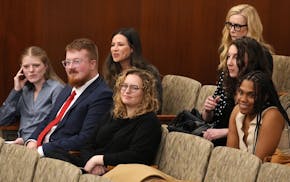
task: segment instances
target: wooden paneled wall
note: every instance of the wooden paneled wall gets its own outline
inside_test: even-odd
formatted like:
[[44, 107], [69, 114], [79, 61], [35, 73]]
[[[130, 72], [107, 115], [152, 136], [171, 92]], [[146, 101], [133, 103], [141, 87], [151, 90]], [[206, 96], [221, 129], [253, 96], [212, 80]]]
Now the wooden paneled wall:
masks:
[[159, 69], [161, 74], [176, 74], [191, 77], [205, 84], [214, 84], [216, 79], [216, 69], [219, 61], [217, 51], [221, 37], [221, 32], [228, 9], [234, 5], [241, 3], [249, 3], [257, 8], [264, 26], [264, 37], [266, 41], [274, 46], [277, 54], [290, 55], [290, 23], [289, 19], [290, 15], [290, 1], [254, 0], [249, 1], [241, 0], [124, 0], [120, 1], [114, 0], [29, 0], [25, 1], [13, 0], [0, 0], [0, 99], [2, 103], [13, 86], [13, 78], [19, 67], [19, 56], [23, 49], [31, 45], [37, 45], [43, 47], [47, 52], [57, 73], [66, 81], [66, 75], [60, 62], [65, 56], [64, 47], [75, 38], [87, 37], [95, 41], [99, 48], [100, 56], [100, 69], [109, 51], [111, 36], [113, 32], [121, 27], [134, 27], [140, 34], [142, 40], [144, 56]]

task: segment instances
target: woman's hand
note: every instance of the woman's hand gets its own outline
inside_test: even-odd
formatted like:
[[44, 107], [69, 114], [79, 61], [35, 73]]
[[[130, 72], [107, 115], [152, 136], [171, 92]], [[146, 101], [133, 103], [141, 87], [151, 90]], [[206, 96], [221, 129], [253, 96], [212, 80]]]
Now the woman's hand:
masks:
[[[94, 168], [97, 166], [103, 166], [104, 164], [103, 159], [103, 155], [96, 155], [92, 157], [87, 161], [87, 162], [84, 168], [87, 172], [92, 173]], [[101, 169], [97, 168], [96, 171], [98, 171]]]
[[37, 150], [37, 142], [35, 141], [29, 141], [26, 146], [28, 147], [26, 148]]
[[203, 109], [202, 116], [203, 120], [208, 121], [210, 121], [211, 120], [213, 116], [213, 112], [212, 112], [215, 108], [220, 99], [220, 96], [218, 96], [214, 98], [213, 96], [209, 96], [205, 101]]
[[209, 129], [204, 132], [203, 135], [204, 138], [211, 141], [217, 139], [222, 138], [226, 136], [227, 136], [228, 132], [228, 129], [227, 128], [221, 129], [215, 129], [211, 128], [213, 129]]
[[220, 97], [218, 96], [214, 98], [212, 97], [214, 96], [209, 96], [206, 100], [204, 106], [204, 111], [208, 112], [214, 110], [217, 105], [218, 101], [219, 103]]
[[14, 79], [14, 88], [16, 91], [20, 91], [24, 86], [27, 80], [27, 77], [26, 79], [23, 73], [23, 69], [21, 67], [15, 76]]
[[90, 173], [96, 175], [102, 175], [106, 173], [108, 171], [106, 167], [102, 165], [98, 165], [94, 167]]
[[23, 138], [18, 138], [14, 140], [13, 143], [15, 144], [24, 145], [24, 141]]

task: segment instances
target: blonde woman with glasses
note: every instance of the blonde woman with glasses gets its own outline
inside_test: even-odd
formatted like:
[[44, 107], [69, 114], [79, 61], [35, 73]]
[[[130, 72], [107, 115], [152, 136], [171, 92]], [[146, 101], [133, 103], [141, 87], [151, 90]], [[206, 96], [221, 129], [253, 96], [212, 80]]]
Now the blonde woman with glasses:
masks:
[[226, 63], [227, 51], [229, 46], [232, 41], [242, 37], [247, 36], [257, 40], [263, 47], [269, 61], [269, 67], [272, 72], [273, 68], [273, 60], [271, 54], [273, 50], [272, 46], [268, 44], [264, 41], [263, 34], [263, 26], [258, 13], [256, 9], [252, 6], [248, 4], [240, 4], [232, 7], [227, 13], [226, 18], [225, 25], [222, 32], [222, 38], [221, 43], [219, 47], [220, 59], [220, 63], [218, 69], [223, 71], [226, 67]]

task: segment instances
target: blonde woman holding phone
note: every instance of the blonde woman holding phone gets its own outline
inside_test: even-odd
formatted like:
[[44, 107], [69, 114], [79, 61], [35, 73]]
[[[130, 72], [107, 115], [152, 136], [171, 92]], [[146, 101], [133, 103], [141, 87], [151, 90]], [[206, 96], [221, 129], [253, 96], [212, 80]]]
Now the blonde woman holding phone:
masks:
[[13, 123], [17, 120], [20, 120], [20, 126], [18, 132], [18, 138], [10, 142], [11, 143], [23, 145], [24, 143], [36, 128], [39, 123], [45, 118], [50, 111], [58, 95], [63, 88], [63, 81], [57, 76], [52, 67], [46, 52], [42, 48], [35, 46], [31, 46], [24, 50], [23, 54], [21, 56], [21, 66], [14, 78], [14, 87], [0, 109], [0, 125], [9, 125]]

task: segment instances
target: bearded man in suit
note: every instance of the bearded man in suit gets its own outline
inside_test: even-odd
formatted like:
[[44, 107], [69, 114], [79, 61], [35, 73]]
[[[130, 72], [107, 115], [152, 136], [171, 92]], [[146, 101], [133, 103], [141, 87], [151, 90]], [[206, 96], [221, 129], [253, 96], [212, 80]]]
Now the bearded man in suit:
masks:
[[[61, 156], [55, 156], [54, 154], [60, 153], [57, 151], [68, 152], [74, 150], [79, 150], [90, 141], [94, 131], [102, 117], [106, 113], [110, 111], [112, 104], [112, 90], [108, 87], [103, 79], [99, 76], [98, 69], [98, 52], [97, 47], [93, 41], [85, 38], [75, 40], [66, 46], [66, 58], [62, 62], [67, 74], [69, 84], [65, 87], [59, 95], [53, 108], [48, 116], [42, 121], [26, 143], [27, 147], [38, 151], [38, 153], [42, 156], [57, 158], [64, 160]], [[75, 94], [72, 99], [68, 99], [73, 92]], [[65, 103], [69, 100], [69, 104], [65, 104]], [[55, 122], [53, 125], [51, 121]]]

